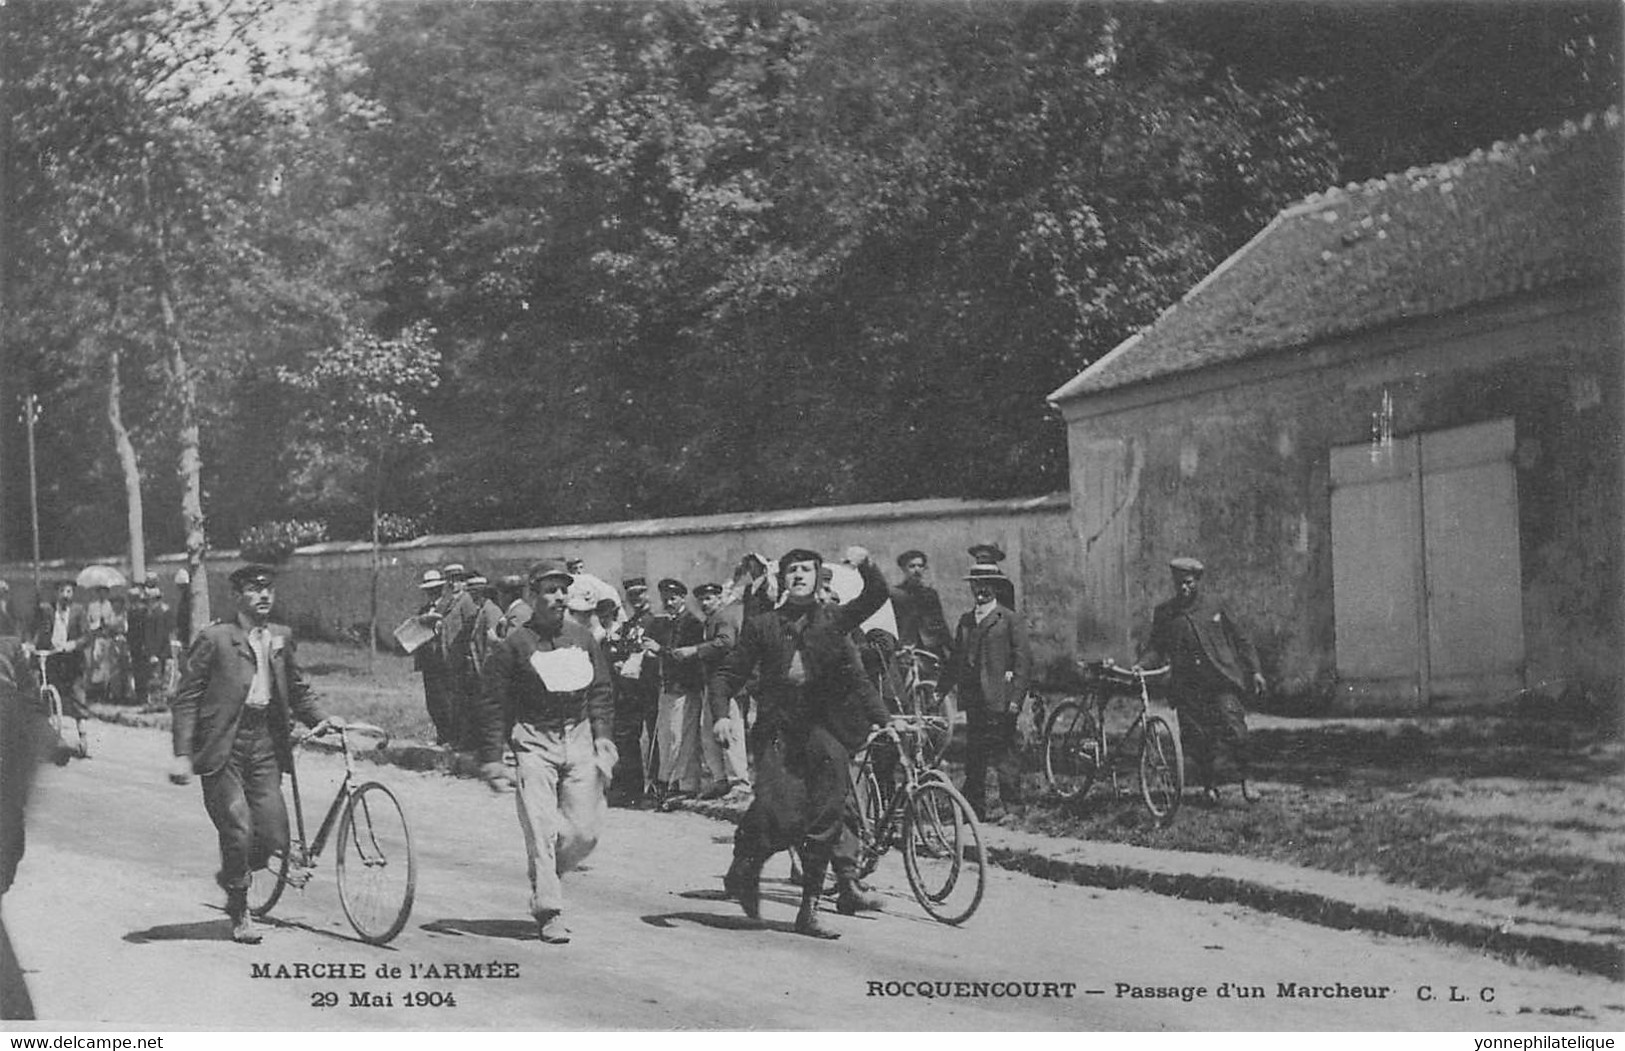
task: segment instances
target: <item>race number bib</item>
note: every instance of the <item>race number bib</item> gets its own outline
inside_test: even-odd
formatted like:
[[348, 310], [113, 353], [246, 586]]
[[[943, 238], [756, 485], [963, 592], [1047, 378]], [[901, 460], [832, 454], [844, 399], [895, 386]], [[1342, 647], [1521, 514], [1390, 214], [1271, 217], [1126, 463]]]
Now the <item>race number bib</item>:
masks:
[[562, 693], [575, 692], [586, 688], [593, 681], [593, 667], [590, 657], [584, 650], [572, 647], [547, 651], [537, 650], [530, 655], [530, 665], [549, 692]]

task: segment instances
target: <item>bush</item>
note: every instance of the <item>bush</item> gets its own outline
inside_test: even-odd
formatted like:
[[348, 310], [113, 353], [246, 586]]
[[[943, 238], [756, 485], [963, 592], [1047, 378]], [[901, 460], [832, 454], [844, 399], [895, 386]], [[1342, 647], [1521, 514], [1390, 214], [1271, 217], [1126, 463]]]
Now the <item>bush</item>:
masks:
[[424, 518], [394, 513], [384, 513], [379, 516], [379, 541], [383, 544], [398, 543], [414, 539], [426, 532]]
[[243, 531], [239, 538], [239, 548], [244, 558], [250, 561], [276, 563], [284, 562], [298, 547], [326, 541], [327, 529], [324, 522], [305, 520], [278, 520], [258, 524]]

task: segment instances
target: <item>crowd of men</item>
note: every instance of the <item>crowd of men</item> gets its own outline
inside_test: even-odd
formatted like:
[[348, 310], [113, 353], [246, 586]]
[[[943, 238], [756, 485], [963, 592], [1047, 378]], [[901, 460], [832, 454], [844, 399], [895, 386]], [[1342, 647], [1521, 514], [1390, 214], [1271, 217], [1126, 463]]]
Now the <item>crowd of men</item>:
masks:
[[[772, 563], [757, 554], [743, 557], [728, 583], [626, 578], [618, 592], [574, 559], [544, 559], [495, 583], [457, 563], [423, 573], [423, 607], [397, 631], [422, 673], [427, 707], [442, 743], [474, 752], [492, 789], [513, 789], [528, 859], [532, 912], [544, 943], [570, 941], [561, 879], [595, 849], [608, 805], [665, 806], [690, 795], [744, 805], [724, 886], [749, 918], [759, 917], [761, 867], [779, 851], [799, 856], [803, 897], [794, 930], [817, 939], [839, 937], [818, 915], [827, 872], [834, 872], [839, 913], [879, 908], [881, 900], [858, 880], [856, 822], [849, 785], [856, 754], [876, 727], [907, 720], [886, 684], [898, 647], [931, 652], [942, 662], [938, 693], [956, 692], [967, 722], [964, 796], [985, 820], [1022, 801], [1014, 728], [1033, 676], [1026, 630], [996, 544], [977, 544], [964, 577], [972, 604], [950, 630], [923, 551], [906, 551], [897, 560], [902, 580], [891, 586], [861, 546], [845, 550], [843, 584], [819, 553], [796, 547]], [[288, 848], [288, 823], [279, 783], [291, 765], [290, 724], [343, 727], [343, 719], [325, 714], [299, 671], [291, 631], [272, 621], [276, 568], [252, 563], [230, 574], [234, 609], [192, 639], [173, 701], [174, 783], [201, 776], [205, 809], [216, 826], [233, 940], [260, 941], [247, 905], [247, 889], [269, 858]], [[1216, 796], [1213, 757], [1228, 748], [1245, 779], [1245, 696], [1265, 687], [1255, 650], [1220, 603], [1199, 589], [1202, 563], [1182, 557], [1171, 562], [1176, 595], [1156, 609], [1146, 651], [1173, 665], [1172, 697], [1207, 794]], [[117, 606], [104, 588], [82, 603], [69, 583], [35, 613], [30, 642], [82, 720], [92, 640], [120, 632], [142, 660], [137, 695], [159, 683], [177, 627], [153, 577]], [[0, 686], [15, 705], [32, 689], [19, 639]], [[0, 640], [21, 632], [0, 581]], [[889, 601], [896, 633], [877, 626]], [[987, 800], [987, 773], [995, 774], [997, 803]]]
[[[766, 857], [787, 849], [799, 855], [806, 899], [796, 929], [819, 938], [832, 936], [815, 911], [826, 870], [834, 871], [840, 912], [877, 907], [877, 900], [858, 882], [846, 784], [852, 758], [871, 728], [898, 715], [891, 656], [904, 646], [931, 652], [943, 663], [942, 691], [957, 689], [967, 714], [970, 802], [988, 817], [982, 782], [989, 767], [998, 772], [1000, 806], [1019, 802], [1019, 778], [1014, 775], [1014, 724], [1032, 674], [1027, 638], [996, 544], [970, 548], [972, 607], [951, 632], [923, 552], [910, 550], [897, 559], [901, 579], [891, 587], [861, 548], [848, 549], [846, 561], [861, 582], [860, 594], [837, 594], [832, 571], [816, 553], [796, 548], [775, 562], [751, 553], [740, 560], [728, 582], [626, 577], [617, 590], [586, 570], [580, 559], [542, 559], [523, 577], [488, 578], [458, 562], [425, 571], [419, 583], [424, 603], [396, 634], [411, 650], [439, 743], [477, 753], [493, 784], [518, 777], [519, 813], [530, 855], [534, 911], [545, 941], [568, 940], [558, 879], [593, 848], [600, 825], [599, 804], [667, 808], [688, 797], [746, 806], [727, 887], [751, 916], [757, 912], [756, 881]], [[582, 700], [560, 701], [559, 682], [579, 680]], [[890, 601], [896, 634], [870, 619]]]
[[[46, 680], [58, 690], [66, 714], [79, 724], [80, 754], [89, 754], [83, 725], [90, 703], [152, 707], [168, 704], [179, 649], [190, 630], [164, 596], [159, 576], [148, 573], [143, 580], [129, 587], [100, 586], [80, 588], [70, 579], [52, 583], [49, 599], [40, 601], [26, 621], [19, 610], [12, 609], [8, 583], [0, 580], [0, 615], [7, 629], [26, 641], [28, 650], [44, 656]], [[184, 569], [177, 579], [182, 596], [186, 596]]]
[[[750, 762], [745, 733], [756, 717], [750, 680], [728, 696], [715, 695], [707, 688], [735, 646], [746, 619], [774, 608], [779, 599], [775, 563], [753, 553], [741, 559], [729, 580], [689, 584], [670, 576], [651, 585], [644, 576], [622, 579], [619, 591], [586, 571], [582, 559], [556, 559], [570, 575], [564, 610], [590, 632], [612, 668], [615, 719], [613, 736], [620, 757], [610, 792], [611, 805], [663, 807], [689, 796], [740, 804], [750, 798]], [[966, 711], [976, 742], [1005, 752], [1014, 728], [1004, 709], [1019, 706], [1031, 677], [1031, 661], [1023, 625], [1014, 610], [1014, 586], [998, 567], [1005, 553], [990, 543], [971, 546], [972, 572], [965, 578], [982, 611], [968, 613], [961, 650], [972, 663], [971, 675], [954, 676], [955, 639], [937, 590], [927, 582], [928, 558], [919, 550], [905, 551], [897, 560], [901, 578], [884, 596], [892, 605], [896, 634], [872, 628], [856, 637], [869, 676], [895, 706], [891, 656], [904, 646], [929, 651], [944, 665], [947, 690], [957, 684], [961, 693], [984, 702]], [[423, 684], [425, 703], [439, 744], [469, 752], [479, 748], [473, 714], [489, 684], [484, 668], [503, 637], [533, 616], [526, 577], [514, 575], [492, 580], [459, 562], [424, 571], [419, 584], [424, 599], [411, 620], [417, 633], [404, 633]], [[839, 604], [857, 597], [835, 595], [827, 567], [818, 583], [821, 600]], [[998, 707], [998, 732], [984, 732], [983, 711]], [[997, 684], [984, 681], [983, 666], [993, 667]], [[1006, 797], [1013, 803], [1019, 791], [1006, 780]], [[995, 604], [1005, 611], [989, 622]]]

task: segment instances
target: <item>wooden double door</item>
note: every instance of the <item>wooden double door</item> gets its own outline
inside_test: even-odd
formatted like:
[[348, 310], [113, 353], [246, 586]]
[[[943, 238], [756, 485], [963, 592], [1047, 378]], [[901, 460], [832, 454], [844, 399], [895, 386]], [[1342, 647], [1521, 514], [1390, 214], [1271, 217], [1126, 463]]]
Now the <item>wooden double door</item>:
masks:
[[1501, 700], [1520, 687], [1525, 659], [1522, 620], [1522, 591], [1513, 420], [1506, 419], [1392, 440], [1386, 444], [1334, 448], [1331, 457], [1331, 511], [1336, 660], [1339, 679], [1351, 702], [1425, 710]]

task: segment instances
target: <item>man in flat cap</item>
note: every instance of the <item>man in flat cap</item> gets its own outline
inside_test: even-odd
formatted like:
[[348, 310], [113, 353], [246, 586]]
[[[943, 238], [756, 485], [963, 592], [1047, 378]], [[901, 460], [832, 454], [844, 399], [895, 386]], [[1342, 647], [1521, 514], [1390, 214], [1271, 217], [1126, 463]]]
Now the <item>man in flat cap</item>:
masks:
[[1206, 567], [1193, 557], [1178, 557], [1168, 563], [1176, 595], [1155, 607], [1149, 638], [1139, 657], [1140, 663], [1171, 664], [1170, 701], [1178, 713], [1181, 736], [1209, 803], [1218, 802], [1216, 762], [1222, 752], [1229, 752], [1246, 802], [1256, 801], [1257, 791], [1248, 784], [1248, 733], [1243, 695], [1264, 693], [1266, 685], [1254, 646], [1219, 602], [1202, 592], [1200, 584]]
[[[609, 634], [606, 647], [615, 676], [615, 738], [619, 759], [610, 794], [611, 806], [630, 806], [639, 802], [656, 774], [657, 717], [660, 678], [658, 657], [644, 655], [643, 640], [656, 615], [650, 604], [648, 582], [643, 576], [623, 578], [622, 588], [627, 604], [626, 614]], [[648, 761], [646, 765], [643, 742], [646, 737], [649, 744]]]
[[[145, 706], [164, 696], [175, 640], [175, 616], [163, 596], [160, 579], [155, 573], [148, 573], [142, 590], [145, 606], [139, 633], [143, 659], [137, 661], [137, 691], [139, 700]], [[135, 660], [137, 630], [135, 618], [132, 613], [131, 640], [132, 660]]]
[[194, 773], [201, 777], [205, 807], [217, 831], [221, 866], [216, 878], [226, 894], [233, 941], [255, 945], [262, 939], [248, 910], [247, 895], [252, 876], [289, 848], [288, 818], [281, 789], [282, 774], [292, 766], [291, 721], [295, 718], [319, 731], [330, 725], [343, 726], [343, 719], [326, 717], [298, 669], [291, 629], [269, 621], [275, 597], [275, 570], [268, 565], [248, 564], [230, 574], [235, 611], [231, 617], [214, 622], [200, 632], [186, 654], [184, 671], [172, 707], [173, 762], [168, 777], [175, 784], [187, 784]]
[[[724, 798], [729, 805], [747, 802], [749, 792], [748, 762], [744, 736], [743, 717], [736, 697], [705, 696], [703, 691], [684, 732], [693, 733], [699, 742], [701, 755], [710, 783], [700, 796], [706, 799]], [[702, 640], [696, 644], [676, 648], [674, 655], [680, 663], [699, 665], [701, 686], [710, 680], [717, 668], [736, 644], [739, 628], [738, 610], [725, 606], [723, 585], [708, 581], [696, 587], [693, 592], [700, 604], [703, 628]]]
[[967, 721], [966, 777], [963, 791], [966, 799], [982, 819], [995, 819], [1002, 815], [989, 811], [986, 801], [986, 776], [990, 766], [994, 769], [999, 788], [999, 806], [1006, 809], [1022, 802], [1021, 774], [1016, 744], [1016, 724], [1030, 684], [1032, 660], [1024, 621], [1000, 597], [1009, 581], [995, 562], [973, 564], [966, 578], [974, 604], [958, 621], [952, 658], [936, 688], [940, 697], [956, 687]]
[[778, 560], [778, 606], [745, 621], [737, 644], [714, 673], [708, 690], [713, 698], [733, 698], [754, 674], [759, 708], [750, 750], [757, 760], [755, 795], [736, 829], [733, 860], [724, 885], [751, 919], [760, 917], [760, 872], [769, 856], [796, 847], [803, 858], [802, 899], [794, 930], [808, 936], [832, 940], [840, 934], [820, 921], [817, 910], [826, 871], [834, 865], [838, 887], [837, 910], [846, 916], [881, 904], [858, 884], [855, 832], [847, 820], [851, 757], [874, 726], [885, 724], [890, 718], [873, 683], [867, 679], [850, 633], [884, 605], [889, 593], [885, 578], [862, 547], [851, 547], [845, 561], [857, 567], [864, 583], [861, 593], [846, 605], [822, 602], [816, 597], [823, 558], [809, 549], [795, 548]]
[[505, 785], [504, 743], [512, 748], [516, 762], [518, 815], [526, 846], [532, 913], [543, 943], [568, 943], [572, 934], [563, 917], [562, 876], [576, 867], [596, 847], [606, 809], [606, 791], [616, 762], [610, 670], [602, 650], [588, 629], [566, 614], [571, 577], [561, 560], [544, 559], [532, 565], [528, 572], [534, 613], [528, 622], [513, 629], [491, 653], [486, 669], [485, 690], [475, 710], [482, 775], [495, 790]]
[[688, 587], [679, 580], [667, 577], [657, 584], [664, 610], [650, 622], [643, 641], [644, 650], [658, 661], [660, 684], [656, 722], [658, 739], [657, 750], [661, 785], [656, 789], [664, 804], [679, 798], [697, 795], [700, 790], [700, 744], [697, 731], [690, 731], [691, 722], [697, 727], [694, 711], [702, 704], [703, 671], [696, 662], [680, 662], [675, 653], [681, 647], [697, 645], [703, 641], [704, 625], [687, 606]]

